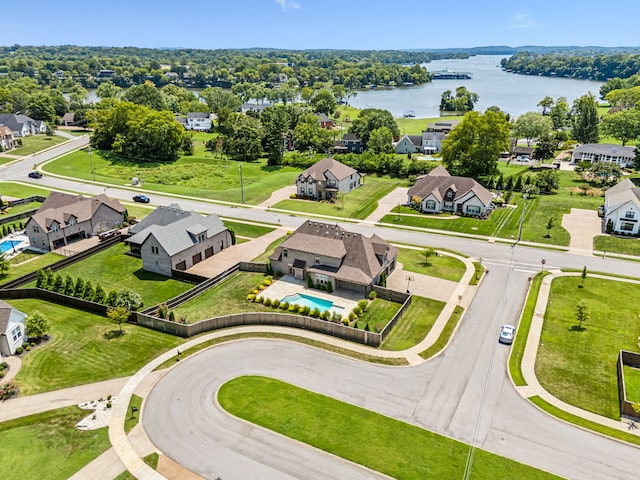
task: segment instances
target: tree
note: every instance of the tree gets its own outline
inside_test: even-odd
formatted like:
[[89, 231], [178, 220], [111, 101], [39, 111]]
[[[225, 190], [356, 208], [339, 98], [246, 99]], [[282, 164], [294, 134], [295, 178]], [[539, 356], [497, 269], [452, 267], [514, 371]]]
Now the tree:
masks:
[[555, 218], [554, 216], [550, 216], [548, 220], [546, 225], [547, 233], [546, 237], [549, 238], [550, 238], [550, 231], [555, 225]]
[[81, 298], [84, 292], [85, 284], [85, 283], [82, 277], [78, 277], [76, 280], [74, 292], [73, 296], [77, 298]]
[[450, 90], [445, 91], [441, 96], [440, 110], [444, 111], [467, 112], [472, 111], [479, 98], [478, 94], [470, 92], [465, 86], [457, 87], [455, 97]]
[[229, 108], [230, 112], [235, 112], [239, 110], [242, 104], [242, 101], [240, 97], [231, 92], [218, 87], [208, 87], [199, 94], [205, 101], [211, 112], [214, 112], [217, 116], [223, 107]]
[[230, 122], [231, 126], [228, 140], [225, 144], [225, 148], [229, 154], [239, 157], [244, 161], [254, 161], [261, 155], [263, 130], [261, 122], [257, 119], [241, 114], [234, 114]]
[[601, 183], [616, 183], [622, 174], [620, 166], [614, 162], [609, 162], [599, 161], [592, 164], [587, 170], [587, 174], [593, 177], [597, 181]]
[[576, 306], [576, 313], [575, 311], [576, 320], [579, 324], [578, 329], [581, 330], [583, 329], [582, 324], [589, 320], [590, 314], [588, 307], [584, 302], [579, 302]]
[[10, 264], [4, 252], [3, 252], [1, 253], [0, 254], [0, 275], [4, 276], [10, 268]]
[[264, 127], [264, 149], [268, 156], [268, 165], [281, 165], [284, 152], [284, 136], [288, 133], [290, 120], [286, 108], [278, 106], [276, 107], [269, 107], [264, 110], [260, 117], [260, 121]]
[[517, 118], [512, 127], [513, 137], [526, 139], [527, 145], [529, 147], [534, 140], [544, 136], [550, 134], [552, 129], [552, 122], [550, 118], [539, 113], [535, 112], [527, 112]]
[[350, 131], [361, 139], [363, 143], [363, 147], [366, 148], [372, 131], [385, 125], [392, 133], [394, 140], [398, 140], [400, 133], [399, 128], [395, 120], [390, 112], [386, 110], [369, 108], [362, 110], [357, 118], [353, 120]]
[[325, 89], [321, 89], [311, 98], [310, 102], [316, 112], [323, 113], [328, 115], [332, 114], [335, 110], [337, 104], [336, 100], [334, 96], [329, 90]]
[[634, 140], [640, 136], [640, 109], [630, 109], [604, 116], [601, 123], [601, 130], [603, 134], [611, 136], [621, 141], [623, 146], [629, 141]]
[[554, 102], [553, 98], [549, 96], [546, 96], [536, 105], [542, 108], [542, 115], [547, 115], [552, 106], [553, 106]]
[[121, 88], [115, 85], [109, 80], [108, 80], [101, 83], [96, 90], [96, 94], [100, 99], [111, 98], [117, 98], [121, 92]]
[[556, 100], [556, 103], [552, 106], [550, 110], [549, 115], [551, 117], [553, 129], [557, 131], [563, 130], [568, 124], [569, 119], [570, 109], [569, 105], [565, 97], [561, 97]]
[[75, 289], [75, 285], [74, 281], [72, 277], [68, 275], [66, 275], [64, 285], [64, 294], [69, 296], [73, 296]]
[[393, 136], [391, 132], [388, 127], [383, 126], [373, 130], [370, 135], [368, 146], [368, 150], [375, 154], [388, 153], [393, 153], [394, 149], [392, 144]]
[[558, 147], [559, 143], [556, 137], [553, 133], [547, 133], [538, 138], [533, 153], [533, 157], [538, 160], [544, 160], [548, 159], [553, 158]]
[[587, 268], [588, 267], [584, 266], [581, 275], [581, 289], [584, 285], [584, 282], [587, 277]]
[[433, 256], [437, 254], [436, 253], [434, 249], [430, 247], [427, 247], [422, 250], [422, 255], [424, 259], [424, 265], [431, 265], [430, 261]]
[[123, 100], [139, 105], [142, 105], [154, 110], [160, 111], [166, 108], [164, 98], [161, 93], [151, 81], [146, 81], [142, 84], [131, 87], [123, 94]]
[[45, 336], [50, 329], [50, 323], [46, 316], [40, 312], [36, 310], [29, 315], [26, 320], [26, 330], [28, 337], [33, 338], [41, 338]]
[[139, 294], [127, 288], [125, 288], [117, 292], [117, 297], [114, 304], [115, 307], [123, 307], [129, 311], [133, 311], [137, 310], [143, 306], [142, 300]]
[[500, 153], [509, 149], [509, 126], [504, 114], [492, 111], [488, 111], [483, 114], [476, 112], [470, 112], [465, 115], [459, 125], [452, 130], [443, 142], [442, 151], [442, 158], [445, 168], [450, 170], [452, 174], [465, 176], [476, 177], [483, 175], [494, 175], [498, 173], [497, 165]]
[[598, 122], [597, 103], [594, 94], [590, 93], [580, 97], [574, 101], [571, 115], [572, 115], [573, 136], [579, 143], [597, 143], [599, 134], [598, 129]]
[[543, 192], [551, 193], [559, 188], [560, 180], [560, 176], [557, 170], [548, 169], [537, 174], [535, 183], [540, 189]]
[[331, 132], [322, 128], [313, 114], [307, 114], [297, 126], [293, 129], [293, 138], [297, 151], [304, 151], [311, 150], [323, 152], [332, 146], [333, 142], [333, 136]]
[[51, 97], [45, 93], [39, 92], [30, 96], [27, 108], [28, 113], [30, 117], [36, 120], [41, 120], [46, 122], [55, 123], [56, 119], [56, 112]]
[[640, 146], [636, 146], [634, 152], [634, 167], [636, 170], [640, 170]]
[[122, 327], [122, 323], [128, 321], [129, 317], [129, 312], [125, 307], [121, 306], [115, 306], [117, 307], [107, 309], [107, 316], [111, 321], [119, 326], [119, 330], [122, 335], [123, 330]]

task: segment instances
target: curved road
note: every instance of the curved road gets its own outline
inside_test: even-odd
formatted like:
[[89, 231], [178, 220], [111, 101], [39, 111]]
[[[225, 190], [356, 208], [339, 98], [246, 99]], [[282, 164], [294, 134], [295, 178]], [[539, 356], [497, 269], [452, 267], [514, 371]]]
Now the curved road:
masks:
[[[214, 404], [215, 391], [222, 382], [239, 375], [258, 374], [270, 376], [409, 422], [566, 477], [580, 479], [635, 479], [640, 468], [640, 456], [636, 449], [565, 424], [539, 411], [519, 396], [508, 379], [506, 369], [508, 349], [496, 342], [499, 325], [518, 318], [528, 283], [527, 277], [541, 268], [541, 258], [546, 260], [546, 268], [567, 267], [637, 276], [637, 263], [572, 255], [562, 252], [492, 243], [483, 241], [360, 225], [346, 224], [346, 228], [368, 234], [375, 232], [390, 241], [449, 248], [483, 259], [484, 264], [490, 269], [450, 346], [443, 354], [417, 367], [387, 367], [368, 364], [289, 342], [251, 340], [223, 345], [198, 354], [170, 371], [156, 386], [145, 403], [143, 422], [149, 436], [160, 449], [185, 466], [206, 478], [305, 478], [380, 478], [380, 475], [222, 414]], [[0, 169], [0, 177], [91, 194], [107, 192], [110, 196], [126, 201], [132, 197], [131, 190], [79, 182], [47, 176], [40, 180], [27, 179], [26, 175], [33, 165], [86, 144], [87, 139], [83, 137], [50, 151]], [[231, 217], [284, 224], [288, 228], [296, 228], [304, 218], [189, 199], [179, 201], [184, 208]], [[174, 203], [176, 199], [167, 195], [149, 193], [153, 205]]]

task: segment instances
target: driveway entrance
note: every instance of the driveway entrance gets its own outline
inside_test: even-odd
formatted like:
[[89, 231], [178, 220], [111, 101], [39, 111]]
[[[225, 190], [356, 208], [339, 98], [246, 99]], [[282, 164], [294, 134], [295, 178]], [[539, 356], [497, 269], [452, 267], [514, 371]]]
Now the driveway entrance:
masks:
[[569, 253], [578, 255], [593, 256], [593, 240], [595, 236], [602, 234], [602, 221], [595, 210], [589, 210], [572, 208], [569, 214], [563, 215], [562, 222], [562, 226], [570, 233], [570, 238]]

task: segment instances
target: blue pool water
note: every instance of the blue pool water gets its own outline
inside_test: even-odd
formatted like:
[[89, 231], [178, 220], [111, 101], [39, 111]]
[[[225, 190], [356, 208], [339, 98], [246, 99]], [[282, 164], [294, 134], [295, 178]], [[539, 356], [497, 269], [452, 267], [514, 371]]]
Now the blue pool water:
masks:
[[333, 309], [334, 311], [338, 311], [342, 310], [342, 307], [334, 307], [332, 301], [322, 299], [312, 296], [298, 293], [298, 294], [289, 295], [284, 297], [279, 301], [282, 303], [287, 302], [290, 304], [296, 304], [302, 306], [308, 306], [311, 310], [318, 308], [320, 312]]
[[12, 251], [14, 247], [18, 246], [18, 245], [23, 242], [19, 241], [11, 240], [7, 240], [0, 243], [0, 252], [4, 253]]

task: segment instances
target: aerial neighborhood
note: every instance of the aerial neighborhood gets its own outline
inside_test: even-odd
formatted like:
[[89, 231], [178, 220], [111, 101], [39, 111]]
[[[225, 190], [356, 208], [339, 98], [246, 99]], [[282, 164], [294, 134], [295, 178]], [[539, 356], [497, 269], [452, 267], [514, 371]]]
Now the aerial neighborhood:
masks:
[[[377, 471], [386, 478], [634, 478], [640, 466], [640, 317], [635, 299], [640, 295], [640, 74], [628, 65], [640, 65], [640, 51], [600, 48], [494, 47], [499, 50], [217, 50], [63, 46], [37, 47], [16, 45], [0, 48], [0, 477], [9, 479], [17, 470], [29, 478], [371, 478]], [[497, 78], [520, 82], [526, 75], [541, 97], [525, 111], [510, 93], [497, 92], [482, 110], [486, 86]], [[548, 82], [560, 75], [568, 78], [565, 96], [551, 96]], [[432, 82], [447, 86], [424, 110], [421, 95], [433, 95]], [[305, 10], [293, 2], [276, 2], [287, 13]]]

